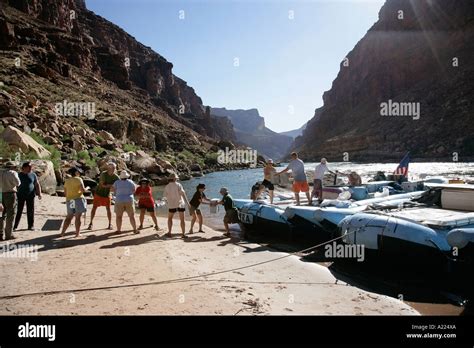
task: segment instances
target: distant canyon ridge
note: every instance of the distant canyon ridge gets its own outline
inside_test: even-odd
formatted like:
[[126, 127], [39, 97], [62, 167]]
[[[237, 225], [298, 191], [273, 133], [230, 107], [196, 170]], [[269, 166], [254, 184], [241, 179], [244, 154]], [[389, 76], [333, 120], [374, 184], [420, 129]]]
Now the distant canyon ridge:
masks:
[[286, 135], [277, 133], [266, 127], [264, 117], [260, 116], [258, 109], [240, 110], [231, 110], [224, 108], [211, 108], [211, 114], [220, 117], [228, 118], [232, 124], [236, 137], [237, 142], [247, 145], [256, 150], [265, 157], [280, 160], [286, 156], [293, 142], [293, 137]]

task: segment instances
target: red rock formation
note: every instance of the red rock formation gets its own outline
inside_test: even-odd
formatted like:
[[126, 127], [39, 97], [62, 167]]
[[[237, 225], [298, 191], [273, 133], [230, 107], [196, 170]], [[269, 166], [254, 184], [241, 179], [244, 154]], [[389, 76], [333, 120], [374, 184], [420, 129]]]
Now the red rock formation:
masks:
[[[0, 15], [0, 49], [6, 49], [0, 57], [2, 61], [1, 79], [21, 89], [25, 89], [27, 95], [36, 95], [45, 105], [44, 116], [40, 127], [32, 121], [34, 117], [25, 114], [23, 118], [3, 120], [4, 125], [10, 122], [36, 129], [46, 137], [55, 137], [44, 121], [53, 117], [47, 114], [54, 104], [68, 98], [92, 101], [97, 101], [98, 117], [94, 120], [86, 120], [91, 128], [108, 130], [122, 143], [132, 142], [151, 150], [181, 149], [200, 144], [200, 140], [211, 145], [217, 140], [234, 136], [231, 125], [224, 123], [205, 123], [204, 107], [201, 99], [187, 83], [173, 74], [173, 65], [160, 55], [142, 44], [117, 26], [86, 9], [85, 0], [0, 0], [3, 9]], [[68, 119], [58, 125], [63, 135], [76, 129], [75, 120]], [[94, 139], [85, 139], [77, 148], [96, 145]], [[22, 56], [23, 64], [17, 67], [10, 63], [18, 56]], [[44, 78], [36, 91], [37, 77]], [[104, 146], [113, 147], [113, 142]], [[3, 108], [10, 111], [10, 105]], [[203, 138], [198, 141], [197, 135]]]
[[[348, 152], [351, 160], [381, 160], [398, 159], [409, 149], [416, 158], [449, 158], [453, 152], [458, 152], [460, 159], [474, 157], [474, 125], [472, 121], [474, 68], [470, 62], [474, 51], [474, 3], [469, 0], [450, 1], [438, 0], [388, 0], [379, 12], [379, 19], [347, 56], [349, 65], [341, 63], [340, 71], [330, 90], [323, 94], [324, 106], [316, 110], [315, 115], [309, 122], [303, 136], [296, 139], [294, 146], [305, 158], [315, 160], [322, 156], [330, 157], [334, 160], [342, 160], [344, 152]], [[390, 100], [397, 102], [411, 102], [420, 103], [420, 118], [397, 116], [380, 116], [380, 103]]]

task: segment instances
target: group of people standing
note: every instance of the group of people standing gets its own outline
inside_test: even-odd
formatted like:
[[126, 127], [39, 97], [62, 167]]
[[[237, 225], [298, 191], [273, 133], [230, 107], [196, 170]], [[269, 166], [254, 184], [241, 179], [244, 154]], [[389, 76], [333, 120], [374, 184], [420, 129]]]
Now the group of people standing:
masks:
[[9, 240], [16, 239], [12, 232], [17, 230], [25, 204], [27, 209], [27, 230], [34, 230], [34, 208], [35, 198], [41, 199], [42, 195], [40, 186], [37, 175], [33, 171], [33, 167], [30, 161], [23, 163], [19, 172], [17, 172], [17, 163], [10, 161], [4, 164], [5, 169], [0, 171], [0, 240]]
[[[153, 220], [155, 231], [160, 231], [156, 214], [156, 205], [152, 193], [151, 181], [145, 178], [140, 179], [137, 186], [130, 178], [130, 174], [124, 169], [118, 176], [115, 162], [107, 163], [107, 169], [100, 174], [98, 186], [93, 190], [93, 199], [92, 208], [88, 230], [92, 230], [98, 207], [105, 207], [108, 220], [108, 229], [113, 231], [112, 218], [112, 195], [114, 195], [114, 206], [116, 229], [116, 233], [121, 233], [122, 228], [123, 214], [127, 214], [134, 233], [138, 234], [144, 227], [144, 220], [147, 212]], [[4, 164], [4, 169], [0, 171], [0, 240], [10, 240], [15, 239], [13, 232], [18, 227], [25, 204], [27, 209], [28, 230], [34, 230], [34, 203], [36, 198], [41, 199], [41, 186], [30, 162], [25, 162], [21, 167], [21, 171], [17, 173], [17, 166], [15, 162], [10, 161]], [[185, 212], [187, 208], [191, 216], [191, 225], [188, 233], [192, 234], [195, 223], [198, 222], [199, 232], [203, 232], [203, 219], [200, 207], [200, 203], [213, 204], [222, 204], [227, 212], [224, 218], [225, 235], [229, 236], [229, 224], [238, 222], [237, 215], [232, 198], [226, 188], [221, 188], [222, 199], [218, 201], [210, 201], [204, 193], [206, 186], [202, 183], [198, 185], [190, 202], [183, 187], [179, 182], [177, 174], [171, 174], [164, 190], [163, 199], [168, 207], [168, 232], [166, 236], [171, 237], [174, 214], [179, 215], [182, 238], [186, 238], [185, 229]], [[65, 235], [74, 218], [75, 234], [77, 238], [81, 235], [82, 217], [87, 211], [87, 201], [84, 193], [88, 191], [81, 176], [82, 172], [79, 168], [73, 167], [68, 170], [69, 177], [64, 181], [64, 195], [66, 199], [66, 215], [61, 232], [61, 236]], [[138, 228], [135, 216], [135, 199], [138, 199], [138, 207], [140, 211]]]
[[289, 171], [292, 171], [293, 179], [292, 190], [295, 196], [296, 204], [300, 206], [300, 191], [306, 194], [308, 205], [312, 205], [312, 201], [316, 198], [320, 204], [323, 199], [323, 183], [324, 175], [328, 172], [335, 175], [340, 175], [347, 176], [349, 181], [349, 186], [358, 186], [362, 184], [360, 176], [355, 172], [351, 172], [347, 174], [336, 171], [332, 171], [328, 168], [326, 159], [322, 158], [319, 164], [315, 166], [313, 185], [313, 190], [310, 195], [310, 190], [305, 170], [304, 162], [299, 158], [297, 153], [293, 152], [291, 155], [291, 159], [286, 168], [277, 173], [273, 165], [273, 161], [270, 158], [266, 163], [264, 170], [264, 179], [257, 189], [255, 193], [252, 193], [252, 199], [257, 199], [265, 188], [269, 190], [270, 204], [273, 204], [274, 192], [274, 185], [271, 178], [275, 175], [280, 175]]
[[[154, 223], [154, 227], [157, 232], [162, 230], [158, 225], [156, 214], [156, 206], [149, 179], [140, 179], [137, 186], [130, 178], [130, 174], [124, 169], [117, 175], [115, 163], [108, 163], [107, 170], [100, 174], [98, 186], [95, 190], [93, 197], [93, 205], [88, 230], [92, 230], [97, 209], [102, 206], [106, 208], [108, 221], [108, 229], [113, 230], [111, 209], [112, 201], [112, 193], [115, 197], [114, 211], [116, 216], [116, 233], [121, 233], [123, 216], [126, 212], [134, 233], [138, 234], [143, 227], [145, 215], [149, 213]], [[192, 218], [189, 233], [193, 233], [194, 224], [198, 221], [199, 225], [199, 232], [202, 232], [203, 218], [199, 207], [201, 203], [214, 204], [206, 196], [204, 192], [206, 188], [204, 184], [199, 184], [190, 202], [183, 187], [178, 181], [178, 176], [174, 173], [169, 176], [169, 182], [164, 189], [163, 198], [168, 207], [168, 230], [167, 237], [171, 237], [174, 214], [179, 215], [182, 238], [187, 238], [185, 231], [185, 212], [187, 207]], [[66, 198], [67, 215], [62, 228], [61, 237], [65, 234], [73, 218], [75, 219], [76, 236], [80, 236], [81, 216], [87, 212], [87, 202], [84, 195], [86, 188], [83, 181], [80, 177], [81, 173], [78, 168], [72, 168], [68, 171], [71, 177], [65, 180], [64, 187], [64, 194]], [[226, 209], [233, 210], [233, 201], [226, 189], [222, 187], [221, 192], [223, 199], [215, 204], [223, 204]], [[138, 209], [140, 209], [139, 224], [138, 228], [135, 217], [135, 198], [138, 199]], [[226, 215], [224, 222], [226, 229], [226, 235], [229, 235], [228, 223], [236, 222], [236, 218], [232, 219]]]
[[[134, 233], [138, 234], [143, 227], [145, 216], [148, 212], [153, 221], [155, 230], [160, 231], [156, 215], [156, 207], [149, 179], [140, 179], [137, 186], [130, 178], [130, 174], [123, 169], [118, 176], [115, 162], [107, 163], [107, 169], [100, 174], [99, 182], [93, 193], [93, 203], [88, 231], [92, 229], [98, 207], [105, 207], [108, 220], [108, 229], [113, 231], [112, 220], [112, 195], [115, 196], [114, 209], [116, 217], [116, 232], [121, 234], [123, 215], [127, 214]], [[31, 163], [26, 161], [18, 174], [14, 162], [6, 162], [4, 171], [0, 171], [0, 238], [7, 240], [14, 239], [12, 232], [17, 229], [25, 203], [27, 208], [28, 230], [34, 229], [34, 206], [35, 198], [41, 199], [41, 188]], [[202, 232], [203, 218], [199, 204], [222, 204], [226, 212], [224, 219], [225, 235], [229, 237], [229, 224], [238, 222], [237, 211], [227, 188], [221, 188], [222, 200], [210, 201], [205, 194], [206, 186], [202, 183], [197, 186], [191, 200], [188, 200], [186, 193], [176, 174], [170, 174], [169, 182], [164, 189], [163, 198], [168, 207], [168, 232], [166, 236], [171, 237], [174, 215], [178, 212], [182, 238], [186, 238], [185, 227], [185, 212], [187, 208], [191, 217], [189, 234], [193, 233], [194, 224], [198, 222], [200, 232]], [[252, 193], [252, 198], [257, 199], [264, 189], [269, 189], [270, 203], [273, 204], [274, 190], [273, 177], [291, 171], [293, 176], [292, 190], [295, 195], [296, 204], [300, 205], [300, 192], [304, 192], [310, 206], [315, 198], [321, 203], [323, 195], [323, 180], [326, 172], [348, 176], [351, 187], [361, 185], [361, 178], [356, 172], [346, 174], [329, 170], [326, 159], [322, 158], [320, 163], [315, 167], [314, 178], [314, 187], [311, 195], [303, 162], [294, 151], [289, 163], [285, 169], [277, 172], [271, 159], [267, 161], [264, 170], [264, 179]], [[87, 201], [84, 194], [87, 190], [81, 177], [81, 170], [74, 167], [68, 170], [70, 177], [65, 180], [64, 187], [67, 213], [60, 236], [64, 235], [74, 218], [76, 236], [80, 236], [82, 215], [87, 212]], [[140, 211], [138, 228], [135, 216], [135, 199], [137, 199]]]

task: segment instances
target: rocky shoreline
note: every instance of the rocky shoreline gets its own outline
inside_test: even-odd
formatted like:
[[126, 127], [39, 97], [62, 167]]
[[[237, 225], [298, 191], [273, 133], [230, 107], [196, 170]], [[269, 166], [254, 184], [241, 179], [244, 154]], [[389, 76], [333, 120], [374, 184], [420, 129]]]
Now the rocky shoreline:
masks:
[[[188, 180], [194, 177], [200, 177], [208, 173], [227, 170], [248, 169], [251, 164], [222, 164], [217, 161], [202, 163], [199, 157], [193, 155], [188, 151], [187, 156], [179, 152], [175, 157], [169, 154], [150, 153], [143, 150], [127, 151], [118, 146], [109, 150], [103, 148], [100, 153], [89, 151], [79, 153], [73, 149], [64, 150], [67, 145], [58, 148], [58, 144], [53, 145], [41, 144], [41, 139], [34, 133], [27, 134], [12, 126], [8, 126], [0, 131], [0, 165], [9, 160], [16, 161], [18, 165], [25, 161], [31, 161], [39, 178], [43, 191], [49, 194], [61, 192], [56, 189], [63, 184], [67, 171], [72, 167], [78, 168], [82, 171], [84, 179], [92, 186], [96, 183], [101, 172], [106, 170], [107, 163], [114, 162], [119, 170], [126, 170], [130, 172], [133, 180], [137, 181], [142, 178], [148, 178], [154, 186], [167, 184], [169, 175], [174, 172], [179, 175], [180, 180]], [[104, 137], [106, 142], [113, 143], [114, 139], [112, 135], [105, 131], [98, 132]], [[234, 146], [228, 142], [222, 142], [220, 146]], [[263, 158], [259, 158], [258, 166], [262, 166]], [[214, 151], [219, 152], [220, 148], [216, 146]], [[38, 143], [31, 135], [40, 141]]]

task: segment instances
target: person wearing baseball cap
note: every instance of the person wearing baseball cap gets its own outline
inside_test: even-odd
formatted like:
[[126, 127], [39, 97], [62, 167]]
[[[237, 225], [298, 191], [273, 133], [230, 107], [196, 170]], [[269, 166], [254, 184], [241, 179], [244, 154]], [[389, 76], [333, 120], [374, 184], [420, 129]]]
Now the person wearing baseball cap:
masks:
[[237, 209], [235, 208], [232, 196], [229, 193], [227, 187], [222, 187], [219, 192], [223, 196], [222, 200], [217, 203], [222, 204], [226, 213], [223, 220], [224, 226], [226, 231], [224, 235], [230, 237], [229, 224], [238, 223], [238, 218]]

